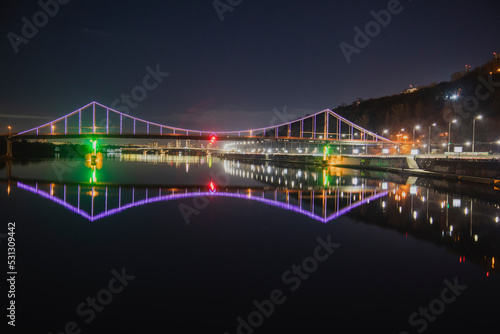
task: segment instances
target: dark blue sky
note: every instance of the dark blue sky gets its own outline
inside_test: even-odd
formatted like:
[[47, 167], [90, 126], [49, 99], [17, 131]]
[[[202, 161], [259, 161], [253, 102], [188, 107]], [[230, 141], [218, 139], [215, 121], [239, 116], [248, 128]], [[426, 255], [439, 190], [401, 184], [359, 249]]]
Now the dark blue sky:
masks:
[[[274, 0], [220, 0], [221, 3], [242, 3], [223, 13], [222, 22], [211, 0], [168, 1], [83, 1], [73, 0], [59, 7], [59, 11], [44, 24], [42, 14], [37, 17], [41, 22], [36, 35], [26, 39], [24, 44], [12, 38], [13, 34], [23, 37], [23, 16], [33, 23], [33, 15], [42, 10], [37, 1], [14, 1], [2, 10], [1, 74], [0, 134], [11, 124], [16, 132], [41, 124], [74, 110], [94, 100], [123, 110], [127, 103], [120, 101], [121, 95], [134, 93], [141, 99], [128, 110], [134, 116], [165, 124], [211, 130], [241, 129], [280, 123], [280, 118], [298, 116], [351, 102], [358, 97], [367, 98], [397, 93], [412, 85], [421, 85], [448, 80], [451, 73], [462, 70], [466, 64], [476, 67], [490, 59], [494, 51], [500, 52], [500, 6], [498, 0], [401, 0], [400, 13], [392, 15], [391, 22], [372, 38], [369, 44], [351, 56], [352, 60], [349, 65], [339, 46], [342, 42], [354, 45], [355, 27], [363, 29], [368, 22], [374, 20], [369, 11], [387, 9], [389, 0], [320, 1]], [[151, 78], [143, 82], [148, 67], [169, 73], [160, 75], [158, 82]], [[12, 44], [19, 43], [17, 54]], [[283, 116], [284, 105], [288, 112]]]

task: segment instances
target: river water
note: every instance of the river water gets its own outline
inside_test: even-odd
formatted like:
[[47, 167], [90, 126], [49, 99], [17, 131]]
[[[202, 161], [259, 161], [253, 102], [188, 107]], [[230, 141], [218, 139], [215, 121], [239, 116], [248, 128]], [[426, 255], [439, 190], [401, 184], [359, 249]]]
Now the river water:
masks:
[[23, 333], [158, 333], [174, 331], [184, 333], [362, 333], [375, 329], [387, 333], [445, 333], [471, 328], [478, 332], [494, 329], [497, 323], [500, 282], [498, 275], [500, 236], [500, 198], [498, 189], [489, 186], [460, 184], [375, 172], [333, 168], [326, 169], [303, 166], [277, 166], [260, 162], [224, 161], [214, 157], [194, 157], [120, 154], [106, 157], [94, 167], [89, 162], [60, 159], [2, 165], [0, 200], [3, 223], [1, 250], [7, 254], [7, 222], [15, 222], [16, 304], [16, 330]]

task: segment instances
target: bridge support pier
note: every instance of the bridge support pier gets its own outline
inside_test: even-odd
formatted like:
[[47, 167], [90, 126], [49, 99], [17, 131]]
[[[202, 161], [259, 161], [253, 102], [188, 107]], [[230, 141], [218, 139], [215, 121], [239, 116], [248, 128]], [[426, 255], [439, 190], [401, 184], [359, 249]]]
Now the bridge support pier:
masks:
[[12, 140], [8, 138], [6, 140], [7, 147], [6, 156], [9, 158], [13, 157], [12, 156]]

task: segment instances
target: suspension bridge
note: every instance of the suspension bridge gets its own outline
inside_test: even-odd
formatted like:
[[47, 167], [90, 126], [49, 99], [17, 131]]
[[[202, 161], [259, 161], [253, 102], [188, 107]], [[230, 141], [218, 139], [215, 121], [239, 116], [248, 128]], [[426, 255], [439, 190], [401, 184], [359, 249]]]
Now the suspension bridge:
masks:
[[281, 124], [252, 129], [228, 131], [211, 131], [181, 128], [148, 121], [113, 109], [94, 101], [76, 110], [42, 125], [23, 131], [15, 133], [11, 133], [7, 136], [7, 155], [12, 155], [12, 140], [31, 139], [115, 139], [124, 138], [147, 139], [182, 139], [215, 141], [215, 139], [227, 141], [241, 141], [261, 139], [276, 141], [284, 140], [296, 142], [315, 141], [326, 143], [336, 143], [348, 145], [376, 145], [382, 143], [393, 143], [392, 141], [356, 124], [328, 109], [287, 122]]

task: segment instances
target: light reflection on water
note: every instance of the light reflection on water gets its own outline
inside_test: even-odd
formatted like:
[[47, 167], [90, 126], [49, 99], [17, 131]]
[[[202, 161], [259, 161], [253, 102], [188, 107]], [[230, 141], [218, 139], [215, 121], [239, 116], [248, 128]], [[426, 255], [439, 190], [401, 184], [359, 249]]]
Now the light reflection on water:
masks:
[[[104, 168], [98, 171], [87, 163], [71, 161], [44, 161], [26, 165], [14, 165], [13, 178], [18, 181], [7, 182], [8, 192], [14, 187], [36, 194], [44, 200], [50, 200], [91, 221], [100, 220], [128, 209], [141, 207], [153, 203], [199, 197], [222, 197], [256, 201], [282, 209], [298, 213], [321, 223], [330, 223], [356, 209], [358, 217], [369, 223], [390, 228], [444, 245], [457, 253], [460, 259], [472, 258], [488, 271], [497, 271], [493, 261], [499, 256], [495, 247], [499, 242], [500, 203], [494, 200], [490, 201], [479, 200], [471, 196], [462, 196], [432, 189], [427, 181], [409, 180], [412, 184], [401, 183], [405, 179], [383, 173], [334, 168], [325, 169], [306, 166], [293, 168], [276, 166], [265, 163], [246, 163], [235, 161], [222, 160], [208, 156], [183, 156], [128, 154], [109, 155], [104, 162]], [[60, 163], [72, 167], [62, 181], [43, 178]], [[209, 191], [209, 182], [216, 176], [216, 192]], [[116, 178], [117, 174], [126, 176], [121, 181]], [[86, 181], [81, 175], [91, 175]], [[392, 178], [399, 182], [386, 181]], [[117, 173], [116, 169], [127, 172]]]
[[[59, 265], [43, 269], [47, 279], [58, 283], [50, 289], [58, 295], [52, 307], [69, 294], [71, 301], [63, 303], [69, 307], [101, 286], [90, 286], [85, 275], [79, 280], [79, 269], [89, 276], [103, 274], [97, 268], [104, 266], [104, 273], [124, 262], [145, 286], [129, 289], [139, 296], [130, 304], [146, 305], [146, 313], [161, 310], [161, 306], [147, 307], [157, 293], [161, 300], [175, 299], [172, 319], [186, 315], [201, 317], [210, 307], [202, 301], [223, 298], [232, 300], [228, 307], [207, 316], [206, 320], [223, 324], [222, 332], [232, 327], [237, 315], [248, 313], [253, 299], [262, 300], [263, 294], [276, 287], [283, 269], [311, 254], [311, 244], [317, 236], [332, 233], [335, 241], [343, 244], [324, 270], [314, 276], [315, 283], [304, 282], [303, 295], [291, 296], [287, 311], [315, 320], [318, 328], [330, 328], [332, 313], [337, 323], [348, 322], [355, 328], [359, 312], [373, 320], [384, 318], [389, 309], [396, 324], [383, 328], [404, 329], [409, 315], [440, 292], [443, 278], [451, 280], [458, 274], [460, 282], [475, 288], [490, 288], [482, 279], [496, 282], [500, 225], [500, 203], [497, 190], [490, 187], [454, 184], [379, 172], [305, 166], [277, 166], [261, 162], [246, 163], [203, 156], [118, 155], [105, 158], [100, 170], [81, 161], [53, 160], [11, 165], [11, 178], [2, 182], [1, 200], [13, 203], [8, 216], [24, 221], [19, 233], [27, 237], [32, 231], [31, 242], [36, 248], [32, 264], [26, 264], [25, 271], [32, 275], [57, 255]], [[477, 308], [481, 293], [461, 296], [468, 306], [457, 313], [488, 312], [488, 307]], [[381, 297], [395, 302], [393, 308], [377, 309]], [[83, 292], [59, 288], [57, 284], [83, 285]], [[61, 327], [68, 319], [63, 318], [47, 327], [48, 331]], [[40, 288], [35, 284], [29, 300], [37, 300]], [[55, 169], [69, 167], [59, 181]], [[194, 212], [187, 221], [182, 206]], [[320, 320], [313, 317], [322, 312], [330, 316]], [[47, 244], [53, 245], [52, 252], [43, 253]], [[52, 241], [38, 243], [39, 235]], [[58, 280], [70, 270], [69, 278]], [[78, 265], [70, 265], [75, 256]], [[334, 296], [341, 307], [331, 301]], [[33, 309], [26, 298], [23, 303]]]

